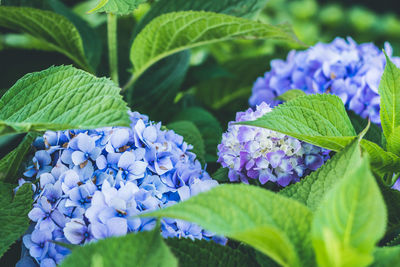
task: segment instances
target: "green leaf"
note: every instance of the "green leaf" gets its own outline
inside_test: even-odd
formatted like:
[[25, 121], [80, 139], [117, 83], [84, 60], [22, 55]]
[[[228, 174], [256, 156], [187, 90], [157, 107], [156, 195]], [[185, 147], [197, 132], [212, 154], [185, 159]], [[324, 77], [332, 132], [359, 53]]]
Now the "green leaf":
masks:
[[388, 213], [388, 223], [387, 228], [388, 226], [387, 234], [385, 238], [387, 242], [396, 237], [396, 230], [400, 232], [400, 212], [399, 214], [400, 206], [400, 191], [394, 189], [390, 187], [383, 183], [382, 179], [378, 178], [376, 180], [378, 184], [386, 204], [386, 206]]
[[31, 184], [27, 183], [21, 186], [13, 198], [12, 185], [0, 182], [0, 253], [0, 258], [13, 243], [25, 233], [29, 225], [29, 221], [28, 214], [32, 207], [32, 195]]
[[220, 167], [216, 172], [211, 175], [211, 177], [219, 182], [229, 182], [228, 173], [229, 173], [229, 169], [227, 168]]
[[281, 95], [276, 98], [278, 100], [285, 101], [289, 101], [301, 96], [305, 96], [307, 94], [303, 91], [298, 89], [293, 89], [285, 92]]
[[213, 12], [231, 15], [238, 17], [245, 17], [249, 18], [252, 17], [260, 11], [266, 4], [267, 0], [223, 0], [219, 1], [211, 0], [204, 0], [200, 1], [196, 0], [176, 0], [172, 1], [168, 0], [160, 0], [153, 4], [150, 10], [140, 22], [138, 26], [136, 31], [139, 31], [152, 20], [157, 17], [163, 14], [172, 12], [181, 11], [187, 11], [191, 10], [196, 11], [211, 11]]
[[242, 122], [237, 124], [257, 126], [280, 132], [315, 145], [336, 151], [340, 151], [355, 138], [356, 133], [347, 115], [343, 104], [340, 98], [333, 95], [321, 94], [303, 96], [279, 105], [262, 117], [254, 121]]
[[385, 231], [387, 216], [386, 208], [383, 198], [372, 174], [369, 168], [369, 163], [367, 159], [363, 158], [358, 166], [354, 166], [352, 171], [346, 173], [339, 184], [326, 195], [318, 210], [315, 214], [312, 229], [312, 238], [318, 264], [321, 266], [367, 266], [372, 263], [373, 259], [372, 255], [375, 245], [383, 235]]
[[194, 266], [199, 267], [203, 266], [206, 267], [213, 266], [211, 267], [240, 266], [258, 266], [254, 258], [238, 249], [234, 249], [228, 246], [224, 246], [217, 244], [214, 241], [198, 240], [193, 241], [185, 238], [177, 239], [179, 238], [167, 238], [165, 241], [175, 256], [178, 258], [180, 267], [192, 267]]
[[146, 2], [146, 0], [100, 0], [100, 1], [97, 6], [90, 10], [88, 13], [99, 12], [104, 12], [111, 13], [119, 15], [124, 15], [130, 13], [136, 9], [139, 5], [140, 4]]
[[[184, 51], [175, 55], [165, 58], [150, 68], [136, 81], [132, 90], [128, 90], [126, 98], [130, 106], [139, 111], [147, 114], [155, 120], [161, 120], [170, 119], [171, 115], [171, 112], [166, 112], [166, 110], [171, 108], [174, 99], [183, 81], [189, 66], [190, 54], [188, 51]], [[153, 104], [157, 102], [157, 106]]]
[[370, 266], [373, 267], [391, 267], [396, 266], [399, 264], [400, 260], [400, 246], [396, 246], [398, 247], [377, 247], [374, 252], [374, 263]]
[[162, 239], [158, 229], [148, 232], [142, 232], [134, 234], [128, 234], [125, 236], [108, 238], [76, 248], [72, 253], [64, 259], [61, 265], [62, 267], [73, 266], [87, 267], [100, 266], [114, 267], [121, 266], [132, 266], [132, 265], [140, 267], [151, 266], [165, 266], [167, 267], [178, 266], [178, 262]]
[[199, 161], [203, 164], [205, 164], [205, 149], [204, 142], [202, 136], [200, 132], [194, 123], [190, 121], [177, 121], [167, 125], [167, 128], [173, 130], [178, 134], [183, 136], [185, 141], [189, 144], [193, 145], [193, 149], [192, 152], [196, 154]]
[[[241, 184], [235, 185], [226, 184], [218, 186], [207, 192], [198, 195], [176, 205], [143, 215], [149, 217], [153, 216], [175, 218], [193, 222], [217, 234], [238, 240], [250, 245], [264, 253], [283, 266], [300, 266], [302, 262], [310, 262], [313, 258], [309, 233], [312, 216], [311, 212], [302, 204], [258, 187]], [[282, 215], [290, 213], [290, 217]]]
[[[389, 58], [385, 52], [386, 60], [386, 66], [379, 85], [378, 91], [381, 97], [381, 101], [380, 105], [381, 109], [380, 114], [381, 119], [381, 123], [383, 130], [385, 136], [388, 142], [388, 148], [392, 148], [390, 136], [396, 131], [396, 128], [400, 126], [400, 70]], [[397, 151], [388, 150], [395, 153]]]
[[70, 21], [64, 17], [53, 12], [24, 7], [12, 7], [0, 6], [0, 26], [13, 30], [22, 32], [31, 35], [35, 38], [47, 44], [47, 47], [51, 47], [53, 50], [61, 53], [73, 60], [78, 66], [86, 70], [91, 70], [86, 60], [81, 37], [78, 31]]
[[220, 142], [223, 132], [219, 122], [212, 114], [205, 110], [201, 108], [197, 107], [191, 107], [181, 111], [179, 114], [174, 117], [173, 121], [186, 120], [193, 122], [197, 127], [201, 133], [204, 141], [206, 154], [205, 157], [206, 162], [214, 162], [217, 160], [216, 149], [217, 151], [217, 146]]
[[361, 143], [362, 148], [369, 154], [371, 165], [374, 171], [379, 174], [383, 174], [396, 172], [400, 171], [400, 157], [390, 152], [384, 151], [381, 147], [374, 143], [366, 140], [362, 140]]
[[88, 129], [109, 126], [129, 126], [130, 122], [126, 106], [119, 93], [120, 89], [107, 78], [99, 78], [70, 66], [61, 66], [59, 67], [52, 67], [44, 71], [28, 74], [22, 78], [11, 88], [7, 91], [0, 100], [0, 135], [33, 131], [74, 129]]
[[134, 66], [134, 74], [137, 78], [147, 69], [156, 62], [167, 56], [183, 50], [203, 45], [218, 42], [242, 38], [274, 39], [283, 40], [290, 43], [300, 43], [296, 38], [291, 28], [287, 25], [273, 26], [253, 21], [247, 19], [209, 12], [193, 11], [182, 11], [159, 16], [148, 24], [135, 39], [131, 49], [130, 59]]
[[30, 148], [32, 143], [38, 135], [35, 133], [28, 133], [24, 138], [22, 142], [18, 146], [18, 147], [13, 150], [0, 160], [0, 180], [8, 182], [15, 182], [15, 177], [17, 174], [19, 167], [24, 159], [24, 157], [28, 152]]
[[359, 165], [359, 161], [361, 156], [361, 152], [358, 139], [354, 141], [337, 154], [336, 154], [316, 171], [306, 177], [299, 182], [289, 186], [280, 191], [279, 194], [283, 195], [292, 199], [294, 199], [306, 205], [314, 212], [321, 204], [321, 202], [327, 192], [331, 190], [334, 186], [338, 184], [347, 173], [352, 171], [355, 167]]
[[395, 154], [400, 156], [400, 126], [397, 126], [394, 131], [387, 139], [387, 149]]

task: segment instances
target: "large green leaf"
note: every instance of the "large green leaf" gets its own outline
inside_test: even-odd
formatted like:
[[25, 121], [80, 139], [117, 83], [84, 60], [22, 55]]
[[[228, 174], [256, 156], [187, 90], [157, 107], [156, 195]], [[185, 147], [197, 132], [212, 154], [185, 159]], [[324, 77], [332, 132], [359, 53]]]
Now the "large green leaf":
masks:
[[119, 93], [120, 89], [112, 82], [105, 78], [99, 78], [70, 66], [63, 66], [59, 67], [52, 67], [43, 71], [29, 74], [20, 79], [14, 86], [7, 91], [0, 100], [0, 135], [32, 131], [75, 129], [87, 129], [108, 126], [129, 126], [130, 122], [126, 106]]
[[172, 1], [168, 0], [160, 0], [153, 4], [150, 10], [140, 22], [136, 30], [139, 31], [152, 20], [156, 17], [166, 13], [174, 12], [179, 11], [187, 11], [191, 10], [198, 11], [209, 11], [231, 15], [239, 17], [251, 17], [262, 9], [266, 5], [267, 0], [221, 0], [217, 1], [213, 0], [204, 0], [200, 1], [196, 0], [176, 0]]
[[178, 134], [183, 136], [185, 141], [189, 144], [193, 145], [193, 150], [191, 151], [197, 155], [197, 159], [203, 164], [205, 164], [205, 147], [204, 142], [202, 136], [200, 132], [194, 123], [190, 121], [186, 121], [182, 120], [184, 121], [178, 121], [171, 123], [167, 125], [167, 128], [173, 130]]
[[388, 151], [390, 151], [400, 156], [400, 126], [397, 126], [394, 130], [394, 131], [387, 139], [387, 147]]
[[359, 158], [360, 164], [353, 167], [352, 171], [346, 173], [341, 182], [328, 193], [315, 214], [313, 223], [312, 232], [313, 243], [316, 254], [317, 261], [320, 266], [367, 266], [372, 263], [373, 259], [372, 255], [376, 244], [383, 235], [385, 231], [387, 216], [385, 204], [377, 184], [369, 168], [369, 161], [365, 158]]
[[278, 193], [280, 194], [296, 200], [308, 206], [311, 210], [315, 211], [321, 204], [321, 202], [327, 192], [340, 182], [343, 177], [354, 168], [359, 165], [359, 161], [361, 154], [358, 140], [354, 140], [354, 141], [328, 161], [316, 171], [306, 177], [299, 182], [285, 188]]
[[29, 150], [33, 141], [34, 141], [37, 136], [37, 133], [28, 133], [24, 138], [17, 148], [16, 148], [0, 160], [0, 180], [11, 182], [15, 182], [15, 177], [21, 164], [24, 159], [24, 157]]
[[162, 239], [159, 230], [154, 230], [149, 232], [142, 232], [134, 234], [129, 234], [125, 236], [108, 238], [73, 249], [72, 254], [66, 257], [61, 264], [62, 267], [73, 266], [87, 267], [100, 266], [114, 267], [125, 266], [136, 266], [140, 267], [155, 266], [164, 266], [169, 267], [178, 266], [177, 260]]
[[247, 253], [238, 249], [234, 249], [228, 246], [222, 246], [212, 241], [198, 240], [193, 241], [185, 238], [177, 239], [179, 238], [169, 238], [165, 240], [168, 245], [175, 256], [178, 258], [180, 267], [207, 267], [244, 266], [257, 266], [256, 260]]
[[374, 263], [370, 266], [373, 267], [391, 267], [398, 266], [398, 265], [400, 261], [400, 246], [396, 246], [398, 247], [377, 247], [374, 252]]
[[74, 61], [77, 65], [86, 70], [90, 70], [91, 69], [85, 57], [83, 44], [80, 34], [73, 24], [67, 19], [64, 16], [48, 11], [24, 7], [14, 7], [0, 6], [0, 26], [3, 27], [29, 34], [41, 41], [46, 43], [47, 47], [51, 47], [55, 51], [57, 51], [65, 55]]
[[137, 8], [139, 4], [146, 2], [146, 0], [100, 0], [97, 6], [95, 7], [91, 10], [88, 12], [104, 12], [111, 13], [119, 15], [124, 15], [130, 13]]
[[174, 117], [173, 121], [186, 120], [193, 122], [197, 127], [201, 133], [204, 141], [206, 154], [205, 157], [206, 162], [215, 162], [217, 159], [216, 153], [217, 149], [217, 146], [220, 142], [223, 132], [219, 122], [213, 115], [204, 109], [197, 107], [191, 107], [181, 111], [181, 112]]
[[306, 94], [305, 92], [299, 89], [291, 89], [278, 96], [276, 99], [283, 101], [289, 101], [301, 96], [305, 96]]
[[[381, 101], [380, 105], [381, 109], [380, 114], [383, 131], [388, 143], [388, 149], [393, 148], [390, 144], [391, 140], [391, 136], [396, 130], [396, 128], [400, 126], [400, 70], [389, 58], [385, 53], [386, 59], [386, 64], [384, 72], [381, 78], [378, 90], [381, 97]], [[391, 152], [400, 153], [400, 151], [393, 151]]]
[[254, 38], [265, 39], [269, 38], [283, 40], [292, 43], [299, 43], [289, 25], [273, 26], [241, 18], [211, 12], [191, 11], [183, 11], [162, 15], [151, 21], [139, 34], [132, 45], [130, 57], [134, 67], [134, 74], [136, 79], [147, 69], [156, 62], [167, 56], [183, 50], [207, 44], [234, 39]]
[[280, 132], [321, 147], [336, 151], [340, 151], [355, 138], [356, 133], [346, 113], [343, 103], [339, 97], [333, 95], [323, 94], [309, 95], [296, 98], [283, 104], [279, 105], [262, 117], [254, 121], [242, 122], [237, 124], [243, 124], [261, 127]]
[[24, 184], [17, 192], [13, 198], [12, 185], [0, 182], [0, 250], [0, 258], [7, 250], [27, 229], [29, 225], [29, 221], [28, 214], [31, 208], [33, 200], [32, 199], [31, 183]]
[[[205, 228], [217, 234], [229, 237], [246, 243], [261, 251], [283, 266], [300, 266], [304, 263], [310, 263], [313, 259], [309, 232], [312, 218], [311, 212], [303, 205], [298, 202], [278, 195], [272, 192], [257, 187], [242, 184], [236, 185], [224, 184], [176, 205], [144, 215], [176, 218], [194, 222]], [[282, 216], [290, 213], [290, 217]]]

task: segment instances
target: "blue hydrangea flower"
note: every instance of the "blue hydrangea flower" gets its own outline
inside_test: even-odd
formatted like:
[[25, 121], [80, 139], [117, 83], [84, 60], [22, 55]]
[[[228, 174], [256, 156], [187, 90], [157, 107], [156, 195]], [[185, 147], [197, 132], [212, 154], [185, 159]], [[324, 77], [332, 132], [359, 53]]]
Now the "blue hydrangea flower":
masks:
[[[383, 73], [386, 62], [385, 57], [382, 51], [372, 43], [364, 43], [359, 45], [349, 37], [345, 40], [341, 38], [337, 38], [332, 42], [327, 44], [323, 43], [318, 43], [306, 50], [302, 51], [291, 51], [288, 55], [286, 60], [277, 59], [271, 61], [271, 70], [265, 73], [264, 77], [258, 78], [254, 84], [251, 96], [249, 100], [250, 106], [254, 107], [264, 101], [272, 106], [280, 103], [276, 97], [291, 89], [300, 89], [309, 94], [320, 93], [329, 93], [334, 94], [340, 97], [347, 108], [355, 112], [365, 118], [370, 118], [372, 122], [380, 124], [379, 109], [380, 99], [378, 93], [378, 89], [380, 78]], [[388, 56], [392, 57], [392, 49], [389, 43], [385, 43], [385, 50]], [[400, 67], [400, 58], [394, 56], [391, 60]]]
[[[42, 266], [55, 266], [70, 252], [50, 241], [54, 241], [75, 244], [83, 244], [107, 237], [124, 235], [128, 233], [153, 229], [156, 223], [155, 219], [132, 217], [143, 212], [169, 206], [218, 185], [201, 166], [195, 155], [191, 152], [192, 146], [183, 141], [183, 137], [170, 130], [161, 130], [161, 123], [153, 123], [144, 115], [135, 112], [130, 114], [132, 123], [130, 128], [115, 127], [92, 130], [75, 130], [55, 132], [47, 132], [35, 141], [34, 145], [37, 150], [33, 159], [33, 164], [26, 173], [27, 180], [33, 183], [34, 195], [34, 205], [28, 216], [34, 222], [35, 228], [31, 234], [24, 236], [23, 240], [31, 255]], [[162, 221], [162, 236], [167, 237], [182, 237], [213, 240], [220, 243], [226, 242], [225, 238], [217, 236], [191, 223], [168, 219]], [[25, 183], [25, 179], [20, 179], [19, 185]]]
[[[227, 132], [223, 134], [222, 141], [218, 146], [218, 160], [224, 168], [229, 168], [229, 178], [231, 182], [239, 181], [248, 183], [250, 179], [258, 179], [262, 185], [269, 181], [274, 182], [282, 186], [286, 186], [291, 183], [299, 181], [301, 177], [308, 175], [312, 171], [318, 169], [329, 157], [329, 151], [298, 140], [289, 136], [262, 128], [250, 126], [235, 125], [230, 121]], [[263, 102], [253, 111], [250, 107], [247, 111], [237, 113], [235, 122], [255, 120], [273, 109], [267, 104]]]

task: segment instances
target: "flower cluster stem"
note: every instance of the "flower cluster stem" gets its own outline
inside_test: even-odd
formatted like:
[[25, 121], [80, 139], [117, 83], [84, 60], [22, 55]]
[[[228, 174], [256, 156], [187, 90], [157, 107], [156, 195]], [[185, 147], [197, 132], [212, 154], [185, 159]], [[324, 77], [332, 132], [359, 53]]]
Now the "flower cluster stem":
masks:
[[118, 63], [117, 42], [117, 17], [114, 13], [109, 13], [107, 19], [108, 19], [107, 24], [108, 45], [109, 61], [110, 75], [112, 80], [117, 84], [119, 84], [118, 69]]

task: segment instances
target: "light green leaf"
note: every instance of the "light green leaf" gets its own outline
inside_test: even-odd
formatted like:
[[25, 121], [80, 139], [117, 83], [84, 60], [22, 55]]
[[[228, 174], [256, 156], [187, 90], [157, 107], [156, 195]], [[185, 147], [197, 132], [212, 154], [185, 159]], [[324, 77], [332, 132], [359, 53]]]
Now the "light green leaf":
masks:
[[15, 177], [21, 164], [24, 159], [24, 157], [29, 150], [33, 141], [34, 141], [37, 136], [37, 133], [28, 133], [24, 138], [17, 148], [16, 148], [0, 160], [0, 180], [10, 182], [15, 182]]
[[204, 109], [197, 107], [191, 107], [181, 111], [178, 115], [174, 117], [173, 121], [183, 120], [187, 120], [193, 122], [197, 127], [201, 133], [204, 141], [206, 154], [205, 157], [206, 162], [214, 162], [217, 160], [216, 149], [217, 151], [217, 146], [220, 142], [223, 132], [219, 122], [213, 115]]
[[73, 250], [71, 254], [64, 259], [61, 265], [63, 267], [71, 266], [89, 267], [100, 266], [95, 264], [101, 263], [101, 266], [108, 267], [131, 266], [145, 267], [148, 266], [162, 266], [169, 267], [178, 266], [177, 260], [168, 247], [161, 238], [160, 231], [158, 229], [148, 232], [132, 233], [125, 236], [108, 238], [82, 246], [80, 246]]
[[47, 47], [52, 48], [53, 50], [61, 53], [73, 60], [78, 66], [86, 70], [90, 70], [90, 68], [85, 57], [84, 50], [81, 37], [78, 31], [72, 23], [64, 17], [53, 12], [24, 7], [14, 7], [0, 6], [0, 26], [13, 30], [22, 32], [28, 34], [41, 41], [46, 43]]
[[354, 129], [347, 115], [343, 104], [340, 98], [333, 95], [321, 94], [315, 95], [306, 95], [284, 103], [276, 107], [262, 117], [254, 121], [242, 122], [237, 124], [257, 126], [280, 132], [315, 145], [336, 151], [340, 151], [355, 138], [356, 134]]
[[165, 241], [175, 256], [178, 258], [180, 267], [212, 267], [241, 266], [257, 266], [254, 258], [249, 255], [246, 251], [242, 251], [239, 249], [234, 249], [228, 246], [220, 245], [212, 241], [198, 240], [193, 241], [188, 238], [167, 238]]
[[301, 96], [305, 96], [307, 94], [303, 91], [298, 89], [292, 89], [285, 92], [281, 95], [276, 98], [278, 100], [285, 101], [289, 101]]
[[107, 78], [99, 78], [70, 66], [62, 66], [60, 67], [52, 67], [44, 71], [28, 74], [22, 78], [11, 88], [6, 92], [0, 100], [0, 135], [33, 131], [74, 129], [88, 129], [109, 126], [129, 126], [130, 122], [125, 103], [119, 93], [120, 89]]
[[159, 16], [148, 24], [135, 39], [131, 49], [130, 59], [134, 66], [134, 74], [136, 79], [148, 68], [156, 62], [167, 56], [183, 50], [207, 44], [235, 39], [269, 39], [267, 38], [283, 40], [292, 43], [300, 43], [296, 38], [291, 28], [287, 25], [273, 26], [241, 18], [211, 12], [189, 11], [171, 13]]
[[205, 147], [203, 139], [201, 133], [193, 122], [189, 121], [181, 120], [183, 121], [178, 121], [171, 123], [167, 125], [167, 128], [173, 130], [178, 134], [183, 136], [185, 141], [189, 144], [193, 145], [193, 150], [191, 151], [197, 155], [197, 159], [203, 164], [205, 164]]
[[[207, 192], [201, 194], [179, 204], [144, 215], [150, 217], [154, 216], [176, 218], [197, 223], [206, 229], [218, 234], [238, 240], [248, 244], [266, 254], [283, 266], [301, 266], [305, 262], [312, 262], [313, 258], [309, 233], [312, 216], [311, 212], [302, 204], [258, 187], [241, 184], [237, 185], [230, 185], [226, 184], [218, 186]], [[290, 213], [290, 217], [282, 215]]]
[[367, 158], [359, 159], [361, 163], [353, 167], [352, 171], [346, 173], [339, 184], [326, 195], [314, 217], [312, 231], [312, 238], [318, 264], [321, 266], [367, 266], [372, 263], [373, 259], [372, 255], [376, 244], [384, 234], [386, 225], [387, 215], [385, 204], [377, 184], [369, 168], [369, 163]]
[[[390, 136], [396, 131], [396, 128], [400, 126], [400, 70], [389, 58], [385, 52], [386, 60], [386, 64], [385, 69], [380, 82], [378, 90], [381, 97], [381, 101], [380, 105], [381, 109], [380, 113], [381, 121], [382, 126], [384, 134], [388, 142], [388, 148], [392, 148]], [[390, 150], [388, 151], [397, 152]]]
[[392, 152], [395, 154], [400, 156], [400, 126], [397, 126], [387, 139], [387, 147], [388, 151]]
[[306, 177], [299, 182], [289, 186], [280, 191], [279, 194], [283, 195], [296, 200], [308, 206], [314, 212], [321, 204], [321, 202], [327, 192], [331, 190], [334, 186], [338, 184], [345, 175], [359, 165], [359, 161], [361, 156], [361, 151], [359, 146], [359, 142], [356, 138], [355, 140], [323, 165], [316, 171]]
[[381, 174], [391, 173], [400, 171], [400, 157], [390, 152], [384, 151], [381, 147], [374, 143], [366, 140], [362, 140], [361, 143], [362, 148], [368, 153], [372, 168], [376, 173]]
[[377, 247], [374, 252], [374, 263], [370, 266], [373, 267], [393, 267], [398, 265], [400, 261], [400, 246], [396, 246], [398, 247]]
[[139, 5], [140, 4], [146, 2], [146, 0], [100, 0], [100, 1], [97, 6], [90, 10], [88, 13], [97, 12], [104, 12], [111, 13], [119, 15], [124, 15], [130, 13], [136, 9]]
[[13, 198], [12, 185], [0, 182], [0, 243], [0, 258], [16, 240], [22, 236], [29, 226], [29, 221], [28, 214], [32, 207], [32, 201], [33, 203], [32, 195], [31, 184], [27, 183], [21, 186]]

